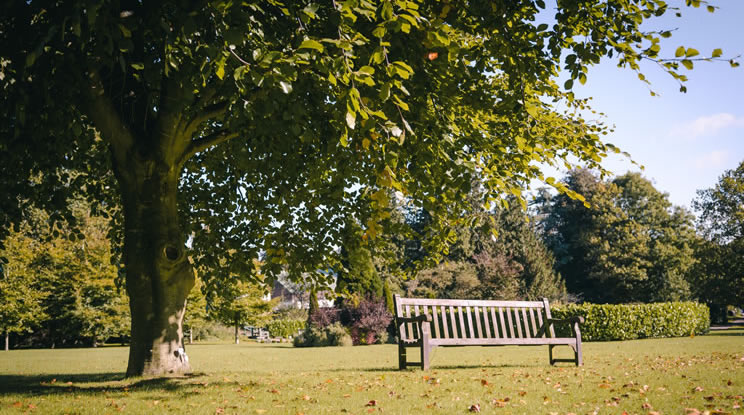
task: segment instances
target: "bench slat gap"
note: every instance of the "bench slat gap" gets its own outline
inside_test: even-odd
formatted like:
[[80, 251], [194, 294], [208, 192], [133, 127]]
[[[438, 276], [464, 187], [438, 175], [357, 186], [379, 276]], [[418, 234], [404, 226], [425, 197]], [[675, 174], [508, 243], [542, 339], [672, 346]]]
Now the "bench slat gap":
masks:
[[486, 338], [492, 338], [490, 330], [490, 324], [488, 318], [488, 308], [490, 307], [483, 307], [482, 310], [483, 317], [484, 323], [484, 332], [486, 336]]
[[526, 338], [530, 338], [532, 337], [530, 331], [529, 323], [528, 322], [527, 313], [525, 308], [521, 308], [522, 318], [522, 323], [523, 321], [526, 337]]
[[457, 309], [459, 322], [460, 334], [460, 338], [467, 338], [467, 334], [465, 330], [465, 323], [463, 317], [462, 311], [462, 307], [458, 305]]
[[454, 312], [454, 307], [450, 306], [449, 307], [449, 313], [451, 318], [451, 322], [452, 338], [456, 339], [460, 337], [458, 337], [457, 327], [457, 323]]
[[498, 323], [495, 313], [496, 307], [491, 307], [490, 311], [493, 330], [493, 338], [497, 338], [496, 339], [500, 338], [499, 334]]
[[483, 338], [483, 333], [482, 329], [481, 316], [480, 317], [482, 310], [478, 307], [474, 307], [474, 315], [476, 322], [476, 326], [478, 338]]

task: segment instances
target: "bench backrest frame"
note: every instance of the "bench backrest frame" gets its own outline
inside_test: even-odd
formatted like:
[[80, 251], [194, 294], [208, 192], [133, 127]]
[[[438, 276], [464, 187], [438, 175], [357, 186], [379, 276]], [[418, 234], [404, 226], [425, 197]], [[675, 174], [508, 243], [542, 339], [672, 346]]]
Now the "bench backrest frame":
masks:
[[556, 338], [552, 324], [544, 325], [551, 317], [549, 300], [535, 301], [462, 300], [450, 299], [431, 299], [407, 298], [396, 295], [394, 299], [396, 322], [401, 341], [415, 341], [421, 338], [418, 325], [414, 323], [399, 322], [400, 319], [428, 314], [432, 317], [430, 334], [433, 339], [450, 339], [454, 342], [459, 339], [516, 339], [546, 337]]

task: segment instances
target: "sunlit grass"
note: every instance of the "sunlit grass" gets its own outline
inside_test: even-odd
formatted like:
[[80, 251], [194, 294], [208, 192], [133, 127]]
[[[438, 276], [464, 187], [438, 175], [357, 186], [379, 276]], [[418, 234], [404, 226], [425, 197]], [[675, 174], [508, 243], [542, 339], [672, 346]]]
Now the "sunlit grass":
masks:
[[[744, 391], [744, 330], [739, 329], [691, 338], [642, 340], [622, 342], [584, 343], [585, 366], [578, 368], [569, 364], [556, 367], [548, 366], [547, 347], [441, 348], [435, 350], [430, 371], [397, 371], [397, 348], [393, 345], [340, 348], [295, 349], [288, 345], [230, 344], [193, 345], [187, 349], [196, 375], [167, 379], [123, 379], [128, 350], [120, 347], [89, 349], [0, 351], [0, 413], [190, 413], [290, 414], [357, 413], [467, 413], [472, 405], [479, 405], [481, 413], [644, 413], [685, 414], [685, 408], [740, 413]], [[569, 357], [572, 352], [567, 348], [558, 351]]]

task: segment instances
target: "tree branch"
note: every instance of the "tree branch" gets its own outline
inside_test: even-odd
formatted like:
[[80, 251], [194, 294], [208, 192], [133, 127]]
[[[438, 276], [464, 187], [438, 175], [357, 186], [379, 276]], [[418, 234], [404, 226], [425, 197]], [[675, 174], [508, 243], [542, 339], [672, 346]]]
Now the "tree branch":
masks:
[[88, 97], [88, 104], [85, 108], [85, 113], [91, 120], [96, 128], [100, 133], [102, 138], [110, 144], [115, 161], [120, 166], [126, 164], [126, 160], [127, 154], [134, 145], [135, 138], [114, 107], [110, 99], [106, 94], [101, 78], [97, 71], [93, 70], [89, 70], [89, 76], [90, 84], [85, 93]]
[[204, 106], [203, 110], [202, 110], [191, 118], [184, 129], [185, 136], [191, 138], [201, 124], [211, 119], [220, 117], [225, 114], [229, 105], [228, 101], [224, 101], [213, 104]]
[[196, 154], [209, 148], [230, 140], [241, 135], [236, 132], [230, 132], [226, 130], [220, 130], [211, 134], [191, 141], [183, 155], [179, 161], [179, 165], [183, 165], [186, 161]]

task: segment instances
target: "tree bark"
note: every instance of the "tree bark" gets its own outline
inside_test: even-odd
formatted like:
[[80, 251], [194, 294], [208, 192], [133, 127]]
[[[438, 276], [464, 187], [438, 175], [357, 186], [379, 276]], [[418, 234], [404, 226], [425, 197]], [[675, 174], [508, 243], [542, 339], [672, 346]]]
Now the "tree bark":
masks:
[[6, 330], [5, 333], [5, 345], [4, 349], [5, 351], [9, 351], [9, 331]]
[[235, 345], [239, 344], [239, 324], [238, 320], [235, 320], [235, 322], [234, 329], [235, 327], [234, 334]]
[[185, 237], [178, 220], [177, 201], [177, 191], [180, 167], [162, 157], [144, 158], [142, 151], [130, 151], [127, 158], [127, 165], [115, 170], [120, 187], [124, 210], [124, 262], [126, 266], [126, 288], [130, 300], [131, 322], [131, 340], [127, 376], [158, 376], [191, 372], [191, 368], [184, 350], [182, 325], [187, 296], [195, 282], [194, 272], [186, 254]]

